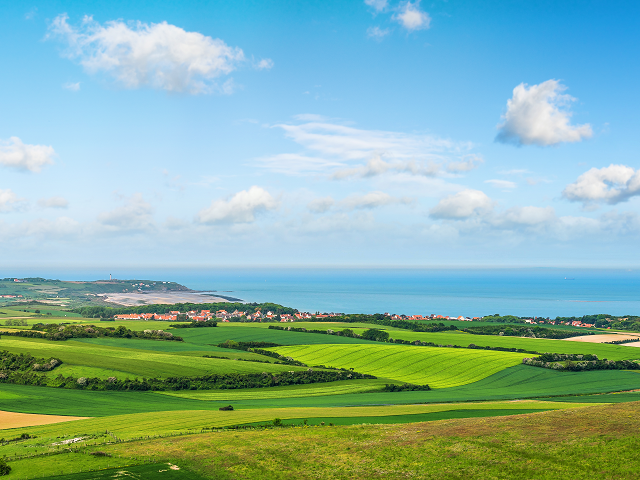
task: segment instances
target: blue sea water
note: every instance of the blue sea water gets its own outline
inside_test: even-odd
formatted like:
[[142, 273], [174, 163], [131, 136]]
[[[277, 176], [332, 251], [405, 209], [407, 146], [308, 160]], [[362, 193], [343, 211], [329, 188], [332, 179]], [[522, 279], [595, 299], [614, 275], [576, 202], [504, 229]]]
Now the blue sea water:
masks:
[[110, 272], [116, 278], [132, 278], [175, 281], [196, 290], [213, 291], [249, 302], [272, 302], [311, 312], [430, 314], [477, 316], [492, 314], [552, 317], [605, 313], [613, 315], [640, 315], [640, 270], [538, 268], [534, 269], [482, 269], [340, 268], [224, 268], [207, 269], [120, 269], [108, 272], [93, 270], [71, 271], [12, 271], [0, 270], [0, 276], [38, 276], [68, 280], [91, 280], [108, 278]]

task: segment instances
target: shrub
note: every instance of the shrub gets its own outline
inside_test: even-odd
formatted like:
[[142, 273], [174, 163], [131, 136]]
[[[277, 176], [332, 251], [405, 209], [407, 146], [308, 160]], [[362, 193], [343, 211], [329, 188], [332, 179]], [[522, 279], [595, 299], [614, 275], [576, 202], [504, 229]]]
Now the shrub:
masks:
[[219, 411], [233, 411], [234, 409], [235, 408], [231, 405], [227, 405], [219, 408]]
[[10, 473], [12, 469], [11, 468], [6, 462], [4, 459], [0, 459], [0, 476], [4, 476], [9, 474]]

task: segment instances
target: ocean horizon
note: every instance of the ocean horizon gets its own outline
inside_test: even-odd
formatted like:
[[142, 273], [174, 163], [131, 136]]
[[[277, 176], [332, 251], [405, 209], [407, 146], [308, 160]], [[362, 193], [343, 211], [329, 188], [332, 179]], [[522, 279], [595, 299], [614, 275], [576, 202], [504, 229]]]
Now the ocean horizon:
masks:
[[108, 278], [157, 280], [177, 282], [195, 290], [215, 292], [221, 295], [238, 298], [246, 302], [272, 302], [309, 312], [436, 314], [451, 316], [480, 316], [492, 314], [545, 317], [574, 316], [603, 313], [620, 316], [640, 313], [640, 270], [616, 269], [542, 268], [330, 268], [305, 267], [223, 267], [225, 268], [189, 269], [166, 268], [162, 269], [86, 269], [82, 270], [24, 269], [2, 270], [1, 277], [40, 277], [64, 280], [95, 280]]

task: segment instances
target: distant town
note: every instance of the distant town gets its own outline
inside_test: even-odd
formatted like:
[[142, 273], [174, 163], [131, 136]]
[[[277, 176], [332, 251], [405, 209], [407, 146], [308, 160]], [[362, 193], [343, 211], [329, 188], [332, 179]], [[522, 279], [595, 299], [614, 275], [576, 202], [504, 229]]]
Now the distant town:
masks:
[[[291, 322], [318, 319], [329, 319], [342, 316], [344, 313], [319, 313], [299, 312], [292, 314], [278, 314], [271, 311], [263, 313], [259, 310], [253, 313], [237, 310], [230, 312], [221, 309], [214, 312], [206, 310], [182, 312], [178, 311], [171, 311], [167, 314], [149, 313], [123, 314], [115, 315], [113, 319], [124, 320], [149, 320], [172, 321], [188, 320], [201, 322], [213, 320], [223, 322]], [[445, 316], [436, 314], [426, 315], [402, 315], [385, 313], [384, 315], [394, 320], [428, 321], [433, 320], [464, 321], [482, 321], [483, 317]], [[577, 327], [592, 328], [596, 325], [579, 321], [567, 321], [551, 320], [547, 318], [528, 318], [523, 321], [528, 324], [567, 325]]]

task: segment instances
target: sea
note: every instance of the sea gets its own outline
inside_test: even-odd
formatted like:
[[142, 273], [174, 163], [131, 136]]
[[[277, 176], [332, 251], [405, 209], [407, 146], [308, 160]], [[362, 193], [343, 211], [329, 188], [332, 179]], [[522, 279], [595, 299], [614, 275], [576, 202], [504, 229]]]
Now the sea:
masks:
[[271, 302], [309, 312], [360, 313], [433, 314], [474, 317], [494, 314], [538, 317], [577, 316], [602, 313], [619, 316], [640, 314], [640, 269], [516, 268], [375, 268], [259, 267], [226, 267], [222, 268], [157, 269], [143, 268], [43, 270], [31, 269], [0, 269], [1, 278], [35, 276], [65, 280], [94, 280], [112, 278], [174, 281], [195, 290], [210, 292], [248, 302]]

